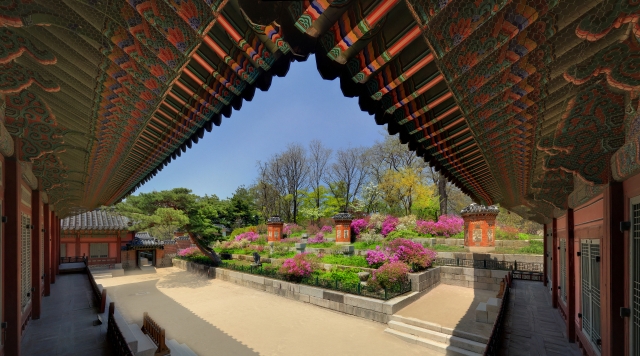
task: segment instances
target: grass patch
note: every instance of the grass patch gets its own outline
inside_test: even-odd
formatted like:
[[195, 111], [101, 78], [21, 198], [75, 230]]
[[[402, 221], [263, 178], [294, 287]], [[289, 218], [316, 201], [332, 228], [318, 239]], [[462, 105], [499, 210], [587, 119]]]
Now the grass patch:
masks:
[[465, 246], [437, 244], [432, 247], [427, 247], [435, 251], [440, 252], [464, 252], [466, 251], [464, 247]]
[[364, 256], [351, 256], [331, 255], [327, 255], [322, 258], [322, 262], [329, 264], [349, 266], [360, 267], [369, 267], [367, 262]]
[[[245, 266], [249, 266], [253, 264], [253, 262], [252, 261], [236, 260], [226, 260], [223, 262], [230, 264]], [[267, 267], [272, 265], [271, 264], [262, 262], [263, 267]]]
[[320, 279], [328, 280], [337, 281], [343, 284], [356, 285], [360, 283], [359, 278], [357, 274], [361, 270], [355, 269], [338, 270], [337, 267], [329, 271], [321, 270], [317, 270], [312, 273]]
[[353, 244], [354, 248], [360, 250], [364, 250], [375, 249], [376, 246], [381, 246], [383, 245], [381, 241], [379, 242], [370, 242], [358, 241], [354, 243]]
[[544, 250], [543, 243], [538, 241], [531, 241], [529, 246], [527, 246], [520, 248], [496, 247], [495, 252], [493, 253], [512, 254], [523, 254], [540, 255], [544, 255]]

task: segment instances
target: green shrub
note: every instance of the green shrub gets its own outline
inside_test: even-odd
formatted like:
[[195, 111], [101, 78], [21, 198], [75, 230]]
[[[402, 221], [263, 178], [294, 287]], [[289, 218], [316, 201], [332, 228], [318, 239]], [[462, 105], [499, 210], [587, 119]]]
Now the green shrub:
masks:
[[333, 255], [326, 255], [322, 258], [322, 262], [329, 264], [349, 266], [360, 267], [368, 267], [368, 264], [366, 260], [363, 256], [355, 256]]
[[398, 238], [402, 238], [406, 239], [408, 238], [427, 237], [431, 237], [431, 235], [423, 234], [417, 232], [413, 230], [396, 230], [394, 231], [393, 231], [387, 235], [386, 240], [393, 240]]
[[530, 241], [530, 245], [519, 249], [519, 253], [528, 254], [537, 254], [541, 255], [544, 254], [544, 250], [543, 243], [539, 241]]
[[320, 243], [311, 243], [307, 244], [307, 247], [318, 248], [329, 248], [335, 246], [335, 243], [333, 242], [322, 242]]
[[357, 286], [360, 282], [359, 278], [357, 274], [361, 270], [355, 269], [349, 269], [341, 270], [334, 268], [330, 271], [317, 271], [317, 276], [321, 279], [337, 281], [345, 285]]
[[460, 233], [450, 236], [449, 238], [456, 239], [464, 239], [464, 232], [460, 232]]
[[434, 245], [431, 249], [441, 252], [461, 252], [465, 251], [464, 246], [452, 245], [436, 244], [438, 245]]
[[365, 250], [372, 249], [379, 245], [379, 246], [383, 246], [383, 242], [374, 241], [370, 242], [362, 241], [358, 241], [353, 244], [353, 245], [355, 249], [361, 250]]

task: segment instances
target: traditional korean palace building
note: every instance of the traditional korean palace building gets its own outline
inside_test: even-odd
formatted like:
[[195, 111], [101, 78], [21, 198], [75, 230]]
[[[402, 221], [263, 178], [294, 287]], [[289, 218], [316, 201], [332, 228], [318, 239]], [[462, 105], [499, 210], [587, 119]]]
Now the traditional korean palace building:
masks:
[[566, 324], [566, 337], [589, 355], [640, 355], [640, 119], [638, 94], [640, 89], [640, 3], [623, 0], [475, 0], [321, 0], [307, 1], [203, 0], [74, 1], [52, 0], [6, 0], [0, 2], [0, 106], [1, 306], [2, 335], [0, 353], [20, 356], [20, 342], [30, 320], [37, 319], [55, 281], [61, 256], [84, 255], [97, 263], [117, 258], [117, 249], [131, 237], [118, 221], [111, 221], [100, 212], [82, 213], [123, 200], [239, 109], [299, 61], [314, 60], [321, 76], [339, 86], [346, 97], [357, 97], [358, 107], [372, 115], [371, 125], [387, 125], [388, 130], [473, 199], [486, 206], [497, 203], [522, 216], [545, 224], [546, 282], [556, 307]]
[[121, 215], [103, 210], [98, 209], [77, 215], [67, 217], [61, 220], [60, 258], [83, 256], [87, 256], [89, 266], [108, 266], [121, 262], [121, 249], [134, 239], [134, 232], [128, 231], [129, 225], [129, 219]]

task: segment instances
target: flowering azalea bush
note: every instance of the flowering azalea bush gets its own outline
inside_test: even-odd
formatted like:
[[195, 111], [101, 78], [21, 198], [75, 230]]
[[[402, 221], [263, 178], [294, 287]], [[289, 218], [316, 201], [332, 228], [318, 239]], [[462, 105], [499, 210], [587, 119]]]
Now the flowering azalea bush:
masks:
[[380, 246], [376, 246], [376, 250], [368, 250], [365, 254], [365, 258], [369, 266], [373, 268], [378, 268], [388, 261], [389, 259], [388, 253], [382, 250]]
[[418, 220], [416, 223], [416, 231], [423, 234], [427, 234], [437, 236], [445, 236], [447, 237], [458, 234], [463, 231], [464, 222], [462, 218], [457, 216], [451, 215], [441, 215], [437, 222], [431, 221]]
[[395, 261], [383, 265], [372, 273], [371, 284], [378, 287], [383, 288], [389, 288], [393, 286], [399, 282], [404, 282], [408, 279], [409, 267], [404, 263], [399, 261]]
[[190, 247], [190, 248], [183, 249], [179, 251], [178, 252], [178, 256], [183, 257], [192, 257], [196, 255], [200, 255], [202, 254], [198, 248], [194, 247]]
[[410, 230], [414, 230], [416, 229], [416, 225], [417, 219], [415, 215], [409, 215], [398, 218], [398, 223], [396, 226], [395, 230], [397, 231]]
[[293, 233], [301, 232], [303, 229], [302, 227], [294, 223], [285, 223], [283, 227], [283, 233], [289, 235]]
[[308, 239], [307, 241], [312, 244], [315, 243], [323, 243], [328, 241], [326, 239], [325, 241], [324, 235], [322, 232], [318, 232], [315, 236]]
[[370, 216], [368, 222], [368, 229], [374, 231], [378, 233], [381, 231], [383, 222], [386, 220], [386, 216], [381, 214], [375, 213], [371, 215]]
[[308, 253], [303, 253], [297, 255], [292, 258], [286, 259], [283, 263], [279, 270], [279, 272], [283, 275], [289, 280], [295, 281], [299, 281], [306, 277], [309, 277], [317, 266], [317, 257]]
[[306, 229], [306, 231], [308, 235], [314, 235], [320, 232], [320, 228], [316, 225], [312, 224], [309, 224]]
[[280, 240], [281, 243], [288, 244], [297, 243], [301, 242], [301, 238], [297, 237], [288, 237]]
[[399, 221], [398, 218], [394, 217], [395, 216], [388, 215], [385, 219], [382, 224], [381, 230], [381, 234], [386, 237], [388, 234], [395, 230], [396, 226], [397, 226]]
[[324, 234], [325, 233], [331, 233], [333, 231], [333, 227], [328, 225], [324, 225], [320, 230], [320, 232]]
[[430, 267], [432, 263], [435, 259], [437, 254], [435, 251], [426, 248], [419, 243], [404, 239], [397, 239], [390, 242], [388, 247], [390, 255], [390, 261], [398, 261], [403, 262], [410, 266], [412, 271], [418, 271]]
[[356, 219], [352, 221], [350, 226], [352, 231], [355, 235], [359, 235], [367, 230], [368, 226], [367, 220], [363, 219]]
[[260, 236], [257, 232], [251, 231], [250, 231], [236, 235], [235, 240], [236, 241], [246, 240], [250, 242], [254, 242], [260, 238]]

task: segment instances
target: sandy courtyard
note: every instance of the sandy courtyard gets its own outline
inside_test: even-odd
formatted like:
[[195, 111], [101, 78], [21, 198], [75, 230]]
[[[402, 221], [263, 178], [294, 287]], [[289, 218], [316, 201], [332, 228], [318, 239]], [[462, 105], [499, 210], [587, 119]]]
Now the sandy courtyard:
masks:
[[142, 325], [142, 316], [145, 311], [166, 330], [166, 337], [187, 345], [200, 356], [210, 355], [224, 356], [231, 355], [386, 355], [430, 355], [429, 349], [410, 344], [384, 332], [386, 325], [328, 310], [317, 306], [288, 299], [220, 280], [209, 280], [175, 268], [163, 268], [152, 274], [128, 274], [122, 277], [100, 279], [96, 281], [108, 289], [108, 293], [128, 322]]

